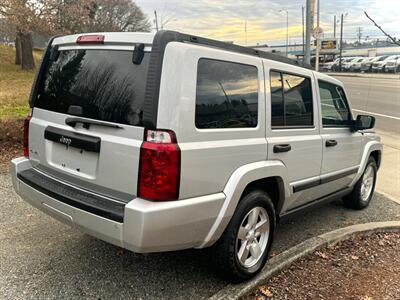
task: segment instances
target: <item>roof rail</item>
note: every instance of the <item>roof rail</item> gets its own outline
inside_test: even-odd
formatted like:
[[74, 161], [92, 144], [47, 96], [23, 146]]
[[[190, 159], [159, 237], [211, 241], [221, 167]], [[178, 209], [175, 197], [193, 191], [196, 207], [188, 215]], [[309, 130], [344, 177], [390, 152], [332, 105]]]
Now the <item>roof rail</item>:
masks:
[[173, 31], [162, 30], [162, 31], [157, 32], [156, 36], [158, 35], [167, 36], [168, 41], [175, 41], [188, 42], [195, 43], [208, 46], [226, 50], [239, 53], [255, 56], [284, 63], [301, 67], [309, 69], [312, 69], [312, 66], [292, 59], [268, 52], [255, 49], [234, 44], [224, 42], [207, 38], [191, 35]]

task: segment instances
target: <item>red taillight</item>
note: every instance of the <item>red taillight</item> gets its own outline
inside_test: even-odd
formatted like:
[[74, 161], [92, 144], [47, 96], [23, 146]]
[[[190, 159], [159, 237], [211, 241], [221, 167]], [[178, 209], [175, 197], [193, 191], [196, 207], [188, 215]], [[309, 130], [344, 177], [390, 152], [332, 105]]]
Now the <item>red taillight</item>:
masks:
[[29, 157], [29, 125], [31, 118], [31, 117], [29, 114], [24, 120], [23, 138], [23, 149], [24, 155], [25, 157]]
[[174, 133], [170, 131], [155, 131], [145, 130], [145, 140], [141, 146], [139, 167], [138, 188], [138, 197], [146, 199], [159, 201], [170, 200], [176, 200], [179, 194], [180, 172], [180, 149], [176, 142]]
[[81, 35], [83, 36], [79, 36], [76, 41], [77, 44], [103, 44], [105, 36], [103, 35]]

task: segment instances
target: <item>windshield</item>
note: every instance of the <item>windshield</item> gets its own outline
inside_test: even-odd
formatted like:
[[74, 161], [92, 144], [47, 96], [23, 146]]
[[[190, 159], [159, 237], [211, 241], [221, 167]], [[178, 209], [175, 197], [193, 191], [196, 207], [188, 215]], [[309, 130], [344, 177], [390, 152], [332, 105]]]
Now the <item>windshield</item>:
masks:
[[71, 106], [80, 106], [82, 112], [79, 116], [105, 121], [138, 126], [142, 126], [142, 114], [147, 73], [149, 54], [145, 54], [144, 58], [139, 66], [132, 63], [132, 51], [104, 50], [66, 50], [60, 51], [57, 59], [48, 63], [44, 78], [40, 84], [37, 98], [34, 102], [34, 106], [40, 108], [56, 112], [68, 114]]

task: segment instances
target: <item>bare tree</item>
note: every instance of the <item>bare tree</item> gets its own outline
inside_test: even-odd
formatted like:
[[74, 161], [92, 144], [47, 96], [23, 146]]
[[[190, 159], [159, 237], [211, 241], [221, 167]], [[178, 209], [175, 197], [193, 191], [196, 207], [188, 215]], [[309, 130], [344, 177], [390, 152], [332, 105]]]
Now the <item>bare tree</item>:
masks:
[[22, 69], [30, 70], [35, 67], [32, 51], [33, 46], [32, 35], [33, 30], [45, 32], [51, 31], [51, 20], [47, 17], [51, 16], [51, 12], [54, 6], [54, 0], [37, 0], [33, 1], [29, 0], [1, 0], [0, 5], [0, 16], [5, 19], [9, 25], [15, 28], [16, 34], [16, 58], [15, 60], [16, 64], [21, 64]]
[[16, 32], [16, 64], [21, 64], [22, 69], [33, 69], [35, 66], [32, 52], [33, 48], [32, 35], [33, 31], [50, 35], [59, 34], [66, 34], [89, 31], [150, 31], [150, 25], [146, 17], [138, 6], [130, 0], [0, 0], [0, 16], [15, 28]]
[[89, 7], [90, 22], [87, 31], [150, 31], [150, 24], [147, 18], [140, 8], [132, 0], [93, 0]]
[[366, 11], [364, 11], [365, 14], [368, 19], [372, 21], [375, 26], [386, 36], [395, 44], [400, 46], [400, 41], [394, 37], [393, 37], [389, 34], [384, 31], [381, 26], [380, 26], [368, 15]]

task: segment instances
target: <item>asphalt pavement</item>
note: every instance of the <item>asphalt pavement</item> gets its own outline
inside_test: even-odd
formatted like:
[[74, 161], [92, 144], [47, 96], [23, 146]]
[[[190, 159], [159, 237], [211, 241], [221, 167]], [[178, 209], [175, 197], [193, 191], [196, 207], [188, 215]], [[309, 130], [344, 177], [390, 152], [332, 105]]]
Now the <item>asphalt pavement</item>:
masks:
[[[109, 299], [113, 298], [148, 299], [205, 299], [222, 289], [227, 283], [219, 278], [211, 264], [211, 253], [207, 251], [193, 250], [143, 255], [125, 251], [121, 253], [117, 247], [93, 238], [58, 222], [22, 201], [13, 191], [9, 174], [3, 172], [0, 176], [0, 255], [0, 299], [74, 299], [78, 298]], [[340, 200], [287, 220], [278, 226], [272, 253], [277, 254], [306, 239], [339, 228], [360, 223], [390, 220], [400, 220], [400, 205], [380, 195], [376, 194], [369, 208], [360, 212], [343, 208]]]
[[400, 204], [400, 76], [391, 74], [345, 74], [339, 75], [334, 76], [343, 82], [345, 86], [355, 115], [360, 114], [370, 114], [375, 116], [376, 120], [375, 128], [377, 132], [381, 137], [384, 146], [383, 153], [383, 159], [377, 182], [376, 190], [396, 201]]
[[363, 114], [368, 113], [373, 114], [376, 118], [376, 127], [377, 129], [392, 135], [400, 135], [400, 79], [393, 78], [365, 77], [334, 76], [344, 83], [347, 92], [350, 99], [351, 105], [355, 114]]

